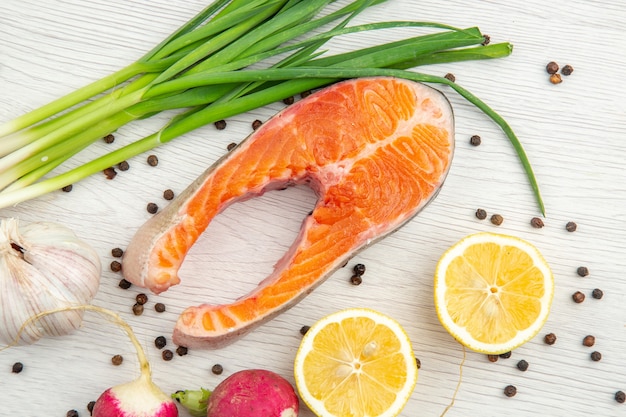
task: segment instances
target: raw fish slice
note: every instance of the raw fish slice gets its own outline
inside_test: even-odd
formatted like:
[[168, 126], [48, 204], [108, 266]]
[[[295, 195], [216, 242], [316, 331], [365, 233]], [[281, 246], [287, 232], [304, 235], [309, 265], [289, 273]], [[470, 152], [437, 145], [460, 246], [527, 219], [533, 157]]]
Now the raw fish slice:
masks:
[[180, 346], [217, 348], [228, 344], [296, 303], [320, 284], [359, 250], [397, 229], [419, 212], [438, 192], [450, 167], [454, 146], [454, 125], [452, 109], [443, 94], [422, 84], [390, 77], [372, 77], [340, 82], [311, 95], [280, 112], [259, 128], [237, 147], [209, 168], [168, 206], [139, 229], [125, 252], [123, 263], [124, 277], [132, 283], [159, 293], [180, 282], [178, 271], [188, 251], [213, 218], [231, 204], [286, 185], [307, 183], [315, 190], [319, 198], [312, 212], [304, 221], [298, 237], [271, 274], [252, 291], [231, 304], [219, 305], [204, 304], [186, 309], [179, 317], [172, 340]]

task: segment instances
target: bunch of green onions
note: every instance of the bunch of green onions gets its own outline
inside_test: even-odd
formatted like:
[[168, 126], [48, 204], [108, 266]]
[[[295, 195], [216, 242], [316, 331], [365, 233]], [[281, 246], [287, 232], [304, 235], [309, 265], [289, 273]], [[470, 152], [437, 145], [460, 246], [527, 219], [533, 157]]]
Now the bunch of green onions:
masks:
[[[0, 209], [62, 188], [201, 127], [343, 79], [370, 76], [394, 76], [421, 82], [444, 84], [449, 86], [495, 121], [511, 141], [524, 167], [542, 213], [544, 208], [532, 169], [520, 142], [506, 121], [477, 97], [449, 79], [408, 70], [422, 65], [504, 57], [511, 53], [513, 47], [509, 43], [489, 44], [478, 28], [461, 29], [430, 22], [394, 21], [348, 26], [351, 19], [364, 10], [386, 0], [354, 0], [334, 12], [324, 13], [331, 0], [216, 0], [137, 61], [114, 73], [0, 126]], [[97, 140], [133, 121], [178, 108], [178, 113], [156, 132], [73, 169], [51, 177], [45, 177], [54, 169]], [[319, 48], [332, 38], [360, 32], [396, 28], [429, 28], [433, 32], [371, 47], [330, 55]]]

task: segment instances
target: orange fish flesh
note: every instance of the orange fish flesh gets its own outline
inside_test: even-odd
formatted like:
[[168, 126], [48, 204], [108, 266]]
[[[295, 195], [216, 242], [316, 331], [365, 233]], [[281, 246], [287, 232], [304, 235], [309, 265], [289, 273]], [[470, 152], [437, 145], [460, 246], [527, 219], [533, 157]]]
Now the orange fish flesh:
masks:
[[301, 100], [279, 112], [234, 149], [209, 168], [163, 210], [148, 221], [138, 230], [124, 253], [123, 276], [132, 283], [159, 293], [180, 282], [178, 273], [187, 253], [215, 216], [231, 204], [286, 185], [309, 184], [319, 197], [314, 208], [305, 219], [297, 238], [270, 275], [248, 294], [229, 304], [218, 305], [204, 304], [188, 308], [180, 315], [173, 333], [174, 343], [192, 348], [218, 348], [226, 345], [298, 302], [360, 250], [404, 225], [436, 196], [449, 170], [454, 150], [454, 119], [450, 104], [442, 93], [423, 84], [391, 77], [370, 77], [338, 82]]

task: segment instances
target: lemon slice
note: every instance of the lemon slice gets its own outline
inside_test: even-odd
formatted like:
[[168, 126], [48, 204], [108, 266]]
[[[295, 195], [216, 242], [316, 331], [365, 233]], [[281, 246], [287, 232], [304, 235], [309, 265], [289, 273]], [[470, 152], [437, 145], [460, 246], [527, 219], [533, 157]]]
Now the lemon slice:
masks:
[[417, 365], [408, 336], [398, 322], [387, 316], [369, 309], [345, 309], [322, 318], [307, 331], [296, 354], [294, 370], [296, 385], [302, 400], [317, 416], [332, 417], [390, 417], [397, 416], [410, 398], [417, 380]]
[[445, 252], [437, 264], [435, 275], [435, 306], [440, 322], [455, 339], [470, 349], [481, 353], [498, 354], [511, 351], [534, 337], [546, 321], [549, 313], [554, 291], [553, 275], [547, 263], [539, 251], [529, 242], [513, 236], [483, 232], [470, 235], [458, 242]]

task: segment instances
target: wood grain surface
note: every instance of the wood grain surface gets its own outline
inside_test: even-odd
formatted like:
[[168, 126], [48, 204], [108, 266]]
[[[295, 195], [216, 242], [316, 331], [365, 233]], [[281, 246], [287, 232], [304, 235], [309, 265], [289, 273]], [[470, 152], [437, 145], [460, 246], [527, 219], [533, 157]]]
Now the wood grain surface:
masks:
[[[547, 210], [544, 229], [533, 229], [528, 222], [539, 213], [523, 170], [507, 138], [489, 119], [449, 89], [441, 88], [455, 107], [457, 147], [452, 169], [438, 197], [404, 228], [361, 253], [296, 306], [234, 344], [220, 350], [195, 351], [166, 363], [152, 341], [160, 334], [169, 338], [178, 314], [189, 305], [232, 301], [256, 286], [290, 245], [316, 197], [309, 189], [297, 187], [231, 206], [213, 222], [189, 255], [181, 272], [183, 283], [159, 296], [151, 295], [143, 315], [134, 317], [131, 308], [141, 288], [119, 289], [120, 274], [110, 271], [111, 248], [126, 246], [136, 229], [149, 218], [146, 203], [167, 204], [161, 195], [166, 188], [179, 192], [226, 151], [227, 144], [245, 139], [255, 119], [265, 120], [284, 106], [280, 102], [229, 120], [225, 131], [209, 125], [152, 151], [160, 159], [157, 167], [148, 166], [145, 154], [129, 160], [130, 169], [110, 181], [97, 174], [75, 185], [71, 193], [56, 192], [0, 211], [1, 217], [18, 217], [24, 221], [49, 220], [64, 223], [98, 250], [104, 266], [101, 287], [94, 303], [118, 311], [133, 327], [151, 359], [155, 382], [165, 391], [214, 386], [235, 370], [260, 367], [271, 369], [293, 381], [292, 364], [300, 339], [299, 328], [344, 307], [371, 307], [394, 317], [406, 328], [421, 366], [417, 387], [401, 416], [440, 416], [453, 397], [464, 352], [439, 323], [433, 305], [433, 271], [440, 254], [462, 237], [476, 231], [502, 232], [527, 239], [541, 250], [555, 273], [556, 292], [550, 317], [538, 336], [495, 364], [479, 353], [467, 352], [460, 389], [448, 416], [626, 416], [626, 405], [614, 401], [615, 391], [626, 390], [626, 95], [624, 84], [626, 4], [622, 0], [551, 2], [528, 0], [523, 2], [407, 0], [390, 0], [363, 13], [356, 21], [408, 20], [435, 21], [461, 27], [477, 26], [493, 40], [513, 43], [514, 53], [506, 59], [431, 66], [422, 71], [439, 75], [454, 73], [457, 81], [497, 110], [519, 135], [535, 170]], [[131, 63], [205, 6], [203, 0], [3, 0], [0, 4], [0, 121], [6, 121]], [[83, 328], [71, 335], [0, 352], [0, 416], [61, 417], [71, 408], [89, 416], [86, 405], [108, 387], [133, 379], [139, 373], [131, 344], [122, 332], [98, 316], [87, 313]], [[163, 115], [119, 129], [115, 144], [123, 144], [147, 135], [166, 122]], [[330, 42], [330, 52], [343, 51], [356, 43], [368, 45], [410, 33], [389, 31], [348, 37]], [[572, 65], [575, 71], [557, 86], [550, 83], [545, 68], [549, 61]], [[350, 285], [350, 266], [359, 261], [368, 267], [361, 286]], [[98, 142], [66, 166], [86, 161], [110, 148]], [[473, 216], [478, 207], [505, 217], [501, 227]], [[517, 386], [517, 396], [507, 399], [502, 390], [509, 384]], [[597, 338], [594, 348], [582, 346], [582, 339], [590, 333]], [[580, 290], [588, 296], [582, 304], [573, 303], [572, 294]], [[25, 364], [23, 373], [11, 374], [11, 365], [18, 360]], [[543, 344], [544, 333], [556, 333], [556, 345]], [[469, 137], [478, 133], [483, 139], [479, 147], [470, 146]], [[158, 315], [152, 308], [157, 301], [166, 304], [167, 311]], [[594, 287], [605, 291], [601, 301], [589, 296]], [[119, 368], [110, 363], [116, 353], [126, 358]], [[575, 270], [586, 265], [591, 274], [583, 279]], [[530, 363], [524, 373], [515, 366], [522, 358]], [[603, 353], [601, 362], [589, 359], [593, 349]], [[211, 366], [220, 363], [224, 374], [212, 375]], [[567, 221], [578, 223], [574, 233], [565, 231]], [[314, 415], [303, 406], [301, 417]]]

